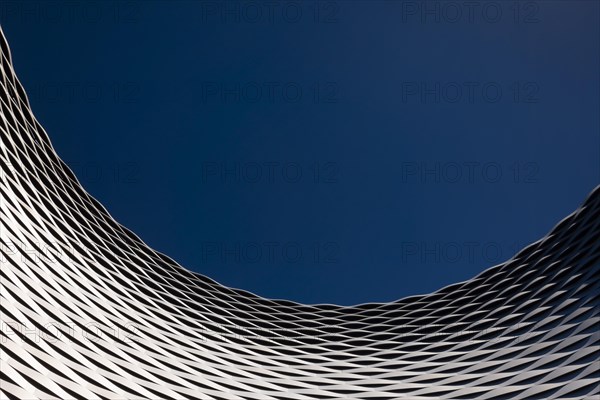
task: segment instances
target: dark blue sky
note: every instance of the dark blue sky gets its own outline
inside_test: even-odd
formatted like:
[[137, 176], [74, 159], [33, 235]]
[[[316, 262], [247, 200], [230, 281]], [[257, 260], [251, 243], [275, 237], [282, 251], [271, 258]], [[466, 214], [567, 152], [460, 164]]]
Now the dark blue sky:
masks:
[[266, 296], [310, 303], [323, 302], [346, 304], [390, 300], [430, 291], [470, 277], [511, 257], [517, 249], [541, 237], [575, 208], [600, 180], [599, 3], [594, 1], [478, 2], [469, 8], [462, 2], [361, 1], [313, 2], [26, 2], [4, 1], [0, 4], [0, 21], [11, 46], [16, 70], [29, 95], [34, 112], [49, 134], [60, 156], [70, 164], [87, 190], [100, 200], [117, 220], [137, 233], [145, 242], [189, 268], [226, 284]]

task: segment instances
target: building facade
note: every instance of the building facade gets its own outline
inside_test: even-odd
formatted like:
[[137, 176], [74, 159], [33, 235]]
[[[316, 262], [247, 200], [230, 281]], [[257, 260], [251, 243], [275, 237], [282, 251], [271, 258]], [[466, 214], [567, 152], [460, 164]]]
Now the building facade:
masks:
[[116, 221], [84, 189], [54, 151], [48, 136], [32, 114], [25, 92], [16, 77], [6, 39], [2, 33], [0, 61], [1, 207], [1, 244], [0, 308], [1, 314], [0, 397], [11, 399], [224, 399], [289, 400], [344, 399], [396, 400], [401, 399], [593, 399], [600, 395], [599, 370], [600, 188], [592, 192], [580, 208], [563, 220], [547, 236], [522, 250], [506, 263], [489, 268], [476, 277], [426, 295], [410, 297], [389, 303], [373, 303], [354, 306], [312, 305], [263, 298], [241, 290], [225, 287], [206, 277], [187, 270], [153, 249]]

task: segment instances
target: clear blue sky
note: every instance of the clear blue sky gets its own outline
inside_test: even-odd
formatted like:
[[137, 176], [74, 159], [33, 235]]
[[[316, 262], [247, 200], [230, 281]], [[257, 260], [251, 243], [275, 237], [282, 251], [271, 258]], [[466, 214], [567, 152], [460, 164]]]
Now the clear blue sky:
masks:
[[467, 9], [463, 2], [422, 2], [400, 1], [271, 2], [3, 2], [0, 6], [0, 21], [11, 46], [15, 68], [30, 97], [34, 112], [49, 134], [60, 156], [72, 167], [87, 190], [101, 201], [117, 220], [138, 234], [145, 242], [185, 266], [226, 284], [265, 296], [314, 303], [352, 304], [371, 301], [388, 301], [433, 290], [470, 277], [511, 257], [518, 249], [546, 234], [558, 221], [577, 208], [600, 179], [599, 74], [600, 3], [591, 1], [503, 2], [481, 2]]

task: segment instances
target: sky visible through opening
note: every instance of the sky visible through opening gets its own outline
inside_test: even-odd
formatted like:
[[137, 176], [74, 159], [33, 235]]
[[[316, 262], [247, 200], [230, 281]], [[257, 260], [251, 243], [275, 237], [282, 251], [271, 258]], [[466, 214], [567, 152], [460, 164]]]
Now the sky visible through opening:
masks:
[[29, 96], [32, 108], [60, 156], [74, 171], [85, 188], [105, 206], [115, 219], [139, 235], [146, 243], [190, 269], [228, 285], [266, 296], [310, 303], [352, 304], [393, 300], [430, 291], [472, 277], [538, 239], [579, 206], [600, 180], [599, 3], [594, 1], [474, 2], [353, 1], [287, 2], [29, 2], [3, 1], [0, 5], [0, 22], [10, 44], [16, 71]]

